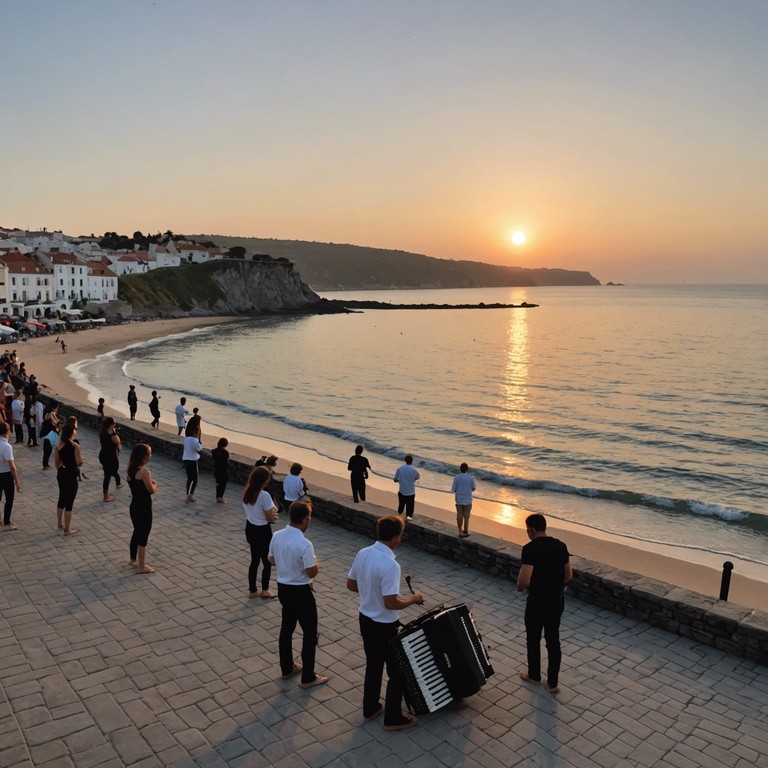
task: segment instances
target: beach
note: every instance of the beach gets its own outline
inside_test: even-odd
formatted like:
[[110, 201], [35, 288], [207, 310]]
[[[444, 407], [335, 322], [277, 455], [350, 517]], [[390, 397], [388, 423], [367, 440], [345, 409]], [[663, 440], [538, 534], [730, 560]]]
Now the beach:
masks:
[[[62, 354], [53, 337], [36, 338], [20, 345], [17, 350], [29, 373], [35, 374], [44, 393], [95, 409], [97, 393], [84, 387], [72, 373], [78, 363], [137, 343], [230, 321], [234, 318], [205, 317], [131, 323], [65, 334], [69, 354]], [[554, 520], [550, 525], [550, 533], [567, 542], [571, 554], [616, 568], [640, 574], [711, 596], [718, 596], [723, 557], [710, 553], [645, 542], [636, 542], [594, 529]], [[304, 476], [312, 490], [328, 489], [350, 495], [348, 475], [338, 473], [338, 464], [326, 460], [310, 449], [291, 446], [263, 437], [253, 437], [217, 429], [209, 434], [203, 421], [204, 445], [212, 449], [214, 439], [225, 435], [230, 441], [229, 452], [252, 460], [264, 454], [273, 453], [281, 458], [277, 470], [284, 474], [293, 461], [304, 464]], [[514, 505], [476, 499], [472, 510], [471, 531], [520, 544], [527, 542], [523, 520], [528, 512]], [[738, 562], [731, 581], [730, 602], [768, 611], [768, 569], [757, 563]], [[455, 524], [455, 511], [449, 494], [422, 488], [418, 488], [415, 513]], [[368, 483], [368, 501], [393, 510], [397, 506], [396, 486], [389, 476], [373, 475]], [[161, 428], [170, 435], [177, 433], [171, 411], [177, 403], [169, 396], [161, 402], [163, 413]], [[127, 419], [127, 402], [107, 402], [107, 411], [123, 421]], [[137, 416], [138, 422], [150, 429], [146, 402], [141, 400]], [[196, 403], [189, 401], [190, 410]]]

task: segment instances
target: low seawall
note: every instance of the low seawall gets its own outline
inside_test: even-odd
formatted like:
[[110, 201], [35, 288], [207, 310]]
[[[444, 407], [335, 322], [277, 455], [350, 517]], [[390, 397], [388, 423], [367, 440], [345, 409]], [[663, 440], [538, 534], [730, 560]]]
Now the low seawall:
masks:
[[[574, 576], [567, 589], [569, 596], [689, 638], [706, 645], [768, 665], [768, 613], [739, 606], [642, 576], [578, 557], [571, 557]], [[420, 517], [408, 525], [407, 544], [465, 567], [470, 567], [510, 581], [511, 592], [521, 564], [521, 546], [476, 533], [469, 539], [459, 539], [454, 526], [429, 518]], [[364, 510], [350, 504], [350, 497], [322, 489], [312, 495], [314, 516], [372, 539], [376, 519], [394, 511], [368, 503]], [[120, 436], [129, 445], [145, 441], [155, 451], [181, 460], [182, 447], [178, 439], [169, 439], [162, 434], [137, 428], [130, 421], [120, 423]], [[232, 455], [229, 472], [231, 479], [244, 484], [254, 465], [246, 457]], [[97, 428], [97, 415], [62, 400], [62, 415], [75, 414], [84, 425]], [[210, 456], [202, 455], [200, 461], [200, 468], [212, 473], [213, 464]], [[274, 480], [271, 489], [277, 499], [281, 496], [282, 484]]]

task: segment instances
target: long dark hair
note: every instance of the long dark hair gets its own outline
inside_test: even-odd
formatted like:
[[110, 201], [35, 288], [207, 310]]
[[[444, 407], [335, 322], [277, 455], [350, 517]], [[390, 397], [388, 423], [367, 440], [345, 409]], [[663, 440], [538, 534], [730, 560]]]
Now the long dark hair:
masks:
[[134, 446], [131, 454], [128, 465], [127, 473], [129, 480], [134, 480], [137, 472], [146, 456], [150, 455], [151, 449], [149, 445], [145, 443], [139, 443]]
[[116, 420], [110, 416], [103, 419], [99, 428], [100, 436], [104, 436], [107, 435], [109, 430], [116, 426]]
[[77, 419], [73, 416], [66, 419], [60, 433], [60, 439], [65, 442], [71, 441], [72, 437], [77, 426]]
[[271, 476], [270, 471], [265, 467], [261, 466], [253, 469], [249, 477], [243, 493], [243, 501], [247, 504], [253, 504], [257, 499], [260, 492], [270, 480]]

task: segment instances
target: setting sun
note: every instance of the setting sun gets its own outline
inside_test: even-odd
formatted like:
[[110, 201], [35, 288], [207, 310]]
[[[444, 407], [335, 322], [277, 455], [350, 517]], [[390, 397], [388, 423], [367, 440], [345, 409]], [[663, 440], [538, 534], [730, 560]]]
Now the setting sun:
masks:
[[516, 245], [522, 245], [526, 240], [526, 234], [519, 230], [512, 233], [511, 238], [512, 242]]

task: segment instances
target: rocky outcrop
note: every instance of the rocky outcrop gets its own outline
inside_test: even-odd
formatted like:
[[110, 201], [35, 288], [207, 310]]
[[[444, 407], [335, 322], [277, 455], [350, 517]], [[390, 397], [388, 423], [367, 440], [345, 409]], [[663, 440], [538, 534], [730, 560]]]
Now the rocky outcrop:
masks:
[[267, 258], [256, 260], [218, 260], [207, 263], [155, 270], [139, 275], [129, 275], [119, 279], [119, 299], [131, 303], [134, 312], [158, 312], [162, 314], [212, 314], [229, 315], [309, 311], [321, 299], [302, 280], [288, 260]]

